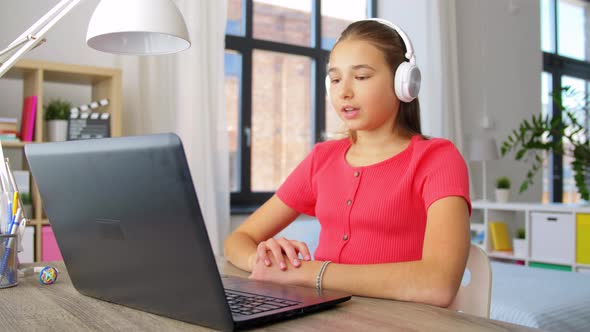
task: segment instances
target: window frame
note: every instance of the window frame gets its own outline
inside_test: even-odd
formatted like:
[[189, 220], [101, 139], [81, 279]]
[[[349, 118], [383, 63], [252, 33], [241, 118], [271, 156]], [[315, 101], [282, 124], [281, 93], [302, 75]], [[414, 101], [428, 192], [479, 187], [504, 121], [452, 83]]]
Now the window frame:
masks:
[[[321, 0], [312, 0], [311, 25], [313, 40], [310, 46], [303, 46], [253, 38], [253, 12], [254, 0], [243, 0], [242, 17], [242, 26], [243, 36], [225, 34], [225, 50], [239, 52], [242, 60], [242, 68], [238, 102], [238, 129], [239, 145], [238, 152], [240, 164], [239, 175], [239, 192], [231, 192], [231, 213], [244, 213], [251, 212], [271, 197], [275, 192], [251, 192], [251, 151], [250, 140], [252, 124], [252, 90], [253, 78], [252, 71], [254, 50], [261, 50], [309, 57], [313, 63], [311, 79], [312, 99], [312, 129], [310, 133], [313, 138], [312, 144], [322, 141], [326, 123], [325, 87], [324, 80], [326, 73], [326, 69], [324, 65], [328, 60], [330, 51], [322, 48], [322, 27]], [[377, 9], [377, 0], [367, 0], [369, 17], [376, 17]]]
[[[565, 56], [559, 55], [559, 41], [558, 0], [552, 0], [552, 6], [553, 22], [550, 22], [553, 29], [554, 41], [554, 53], [543, 51], [543, 71], [549, 74], [551, 78], [551, 84], [550, 91], [558, 91], [562, 86], [562, 77], [567, 76], [590, 81], [590, 62], [571, 58]], [[550, 178], [549, 179], [549, 197], [551, 202], [557, 202], [561, 203], [563, 200], [563, 157], [552, 151], [549, 155], [548, 165]], [[562, 114], [558, 104], [553, 100], [551, 113], [552, 117], [562, 119]], [[584, 1], [590, 4], [589, 0]]]

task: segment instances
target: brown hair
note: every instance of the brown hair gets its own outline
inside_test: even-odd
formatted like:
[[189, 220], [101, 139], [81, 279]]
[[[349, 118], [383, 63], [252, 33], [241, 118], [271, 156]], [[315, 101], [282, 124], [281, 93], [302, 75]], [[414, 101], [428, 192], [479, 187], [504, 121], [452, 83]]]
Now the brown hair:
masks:
[[[379, 22], [370, 20], [362, 20], [351, 23], [341, 34], [335, 45], [344, 40], [363, 40], [369, 42], [382, 52], [386, 61], [390, 68], [393, 77], [397, 68], [403, 62], [408, 60], [405, 57], [406, 49], [403, 41], [399, 34], [393, 29]], [[420, 109], [418, 97], [409, 103], [405, 103], [400, 100], [399, 109], [395, 122], [396, 126], [404, 131], [407, 135], [412, 136], [417, 134], [421, 136]], [[349, 135], [352, 140], [356, 142], [356, 132], [349, 130]], [[392, 81], [392, 90], [394, 87], [394, 81]]]

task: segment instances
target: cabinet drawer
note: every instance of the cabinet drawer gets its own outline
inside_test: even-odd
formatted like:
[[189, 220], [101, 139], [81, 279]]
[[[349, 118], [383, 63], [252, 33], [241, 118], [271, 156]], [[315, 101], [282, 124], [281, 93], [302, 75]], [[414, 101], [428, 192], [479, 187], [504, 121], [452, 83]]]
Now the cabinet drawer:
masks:
[[583, 264], [590, 264], [590, 214], [577, 214], [576, 219], [577, 219], [576, 240], [576, 262]]
[[530, 262], [529, 265], [531, 267], [548, 269], [564, 271], [572, 271], [572, 267], [571, 266], [563, 265], [550, 264], [535, 262]]
[[531, 215], [531, 223], [530, 227], [531, 233], [531, 257], [535, 260], [546, 261], [569, 264], [574, 262], [576, 250], [576, 231], [574, 214], [546, 213], [533, 212]]

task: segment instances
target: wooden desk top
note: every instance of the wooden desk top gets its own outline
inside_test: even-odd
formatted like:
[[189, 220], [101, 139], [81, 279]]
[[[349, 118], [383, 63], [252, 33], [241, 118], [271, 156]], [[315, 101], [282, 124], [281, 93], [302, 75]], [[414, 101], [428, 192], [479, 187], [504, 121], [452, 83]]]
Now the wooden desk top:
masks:
[[[7, 331], [26, 331], [47, 329], [65, 331], [96, 330], [105, 331], [208, 331], [209, 329], [91, 298], [80, 294], [73, 287], [62, 261], [53, 264], [60, 272], [57, 282], [52, 285], [44, 286], [39, 283], [37, 273], [19, 278], [19, 286], [0, 290], [0, 326]], [[459, 313], [449, 310], [420, 304], [360, 297], [353, 297], [351, 300], [329, 310], [265, 326], [259, 330], [266, 331], [363, 331], [391, 330], [434, 331], [530, 331], [534, 329]], [[222, 259], [218, 259], [218, 265], [223, 274], [242, 276], [248, 275]]]

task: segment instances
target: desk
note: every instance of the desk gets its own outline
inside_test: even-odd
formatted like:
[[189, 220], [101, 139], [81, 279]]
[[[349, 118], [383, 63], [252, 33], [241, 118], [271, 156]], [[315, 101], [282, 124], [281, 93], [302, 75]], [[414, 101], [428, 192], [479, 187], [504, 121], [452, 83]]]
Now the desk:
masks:
[[[57, 282], [53, 285], [45, 286], [40, 285], [35, 274], [19, 278], [19, 286], [0, 290], [0, 324], [2, 330], [11, 331], [53, 330], [62, 331], [98, 330], [103, 331], [205, 331], [209, 329], [98, 300], [79, 294], [73, 287], [62, 261], [54, 264], [60, 272]], [[360, 297], [353, 297], [350, 301], [340, 304], [336, 308], [263, 327], [262, 331], [374, 331], [381, 330], [396, 331], [400, 330], [431, 331], [533, 331], [530, 328], [476, 317], [422, 304]], [[223, 274], [242, 276], [248, 275], [220, 258], [217, 263], [220, 270]]]

